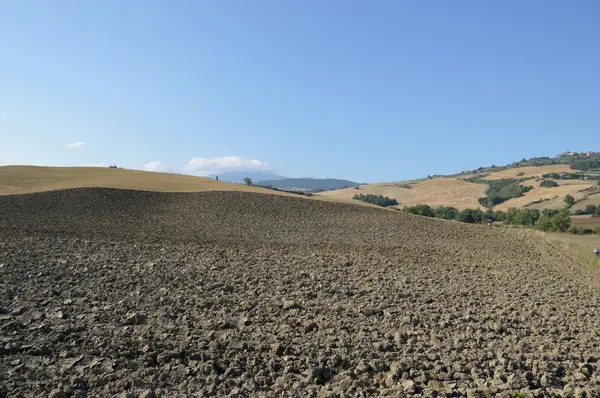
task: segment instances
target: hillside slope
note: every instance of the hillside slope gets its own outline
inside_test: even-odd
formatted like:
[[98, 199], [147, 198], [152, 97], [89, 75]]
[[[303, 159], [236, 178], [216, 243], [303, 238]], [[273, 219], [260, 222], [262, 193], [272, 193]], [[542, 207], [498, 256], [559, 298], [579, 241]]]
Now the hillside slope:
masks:
[[0, 195], [30, 193], [75, 188], [94, 187], [128, 189], [149, 191], [172, 192], [236, 191], [255, 192], [272, 194], [287, 195], [283, 193], [243, 184], [234, 184], [202, 177], [180, 174], [153, 172], [124, 169], [112, 169], [104, 167], [51, 167], [29, 166], [0, 166]]
[[547, 208], [559, 209], [564, 207], [564, 199], [565, 195], [571, 195], [580, 202], [592, 204], [597, 200], [594, 196], [600, 189], [596, 187], [598, 182], [589, 180], [554, 180], [560, 186], [552, 188], [541, 187], [539, 179], [545, 174], [552, 173], [573, 173], [578, 171], [571, 169], [569, 165], [560, 164], [535, 167], [512, 168], [496, 172], [477, 174], [467, 174], [456, 177], [439, 177], [415, 181], [361, 185], [358, 190], [354, 188], [349, 188], [319, 193], [321, 197], [350, 200], [356, 194], [371, 194], [387, 196], [395, 199], [400, 203], [399, 207], [412, 206], [418, 204], [427, 204], [432, 207], [443, 206], [455, 207], [460, 210], [468, 208], [481, 208], [478, 199], [486, 196], [487, 184], [467, 181], [471, 178], [477, 178], [485, 182], [503, 179], [516, 179], [529, 178], [520, 184], [535, 187], [531, 191], [527, 192], [521, 197], [510, 199], [495, 206], [494, 210], [506, 211], [510, 207], [525, 207], [541, 209]]
[[401, 396], [407, 394], [465, 396], [527, 395], [531, 392], [564, 395], [563, 386], [585, 389], [590, 396], [600, 393], [597, 338], [600, 277], [596, 271], [584, 267], [526, 231], [499, 229], [431, 219], [368, 207], [245, 192], [160, 193], [88, 188], [0, 197], [0, 332], [0, 396], [41, 395], [53, 388], [55, 394], [110, 396], [123, 392], [162, 396], [280, 396], [292, 390], [300, 395]]
[[480, 207], [476, 199], [485, 196], [485, 185], [472, 183], [455, 178], [434, 178], [422, 181], [410, 182], [386, 183], [381, 183], [362, 185], [358, 189], [350, 188], [320, 193], [319, 196], [338, 199], [350, 199], [357, 194], [371, 194], [387, 196], [396, 199], [400, 203], [400, 207], [409, 206], [421, 203], [425, 203], [435, 207], [440, 205], [456, 207], [461, 210], [467, 208], [475, 208]]

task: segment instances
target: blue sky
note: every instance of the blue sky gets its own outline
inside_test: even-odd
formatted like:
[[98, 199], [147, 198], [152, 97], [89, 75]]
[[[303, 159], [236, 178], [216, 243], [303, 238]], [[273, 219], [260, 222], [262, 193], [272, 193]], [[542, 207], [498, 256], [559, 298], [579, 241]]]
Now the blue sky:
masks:
[[33, 1], [5, 0], [0, 3], [0, 164], [78, 165], [115, 163], [124, 167], [204, 174], [229, 170], [273, 169], [285, 176], [339, 177], [364, 182], [401, 180], [511, 162], [525, 157], [553, 155], [566, 150], [599, 150], [600, 124], [600, 4], [596, 1], [376, 1], [288, 0], [188, 1]]

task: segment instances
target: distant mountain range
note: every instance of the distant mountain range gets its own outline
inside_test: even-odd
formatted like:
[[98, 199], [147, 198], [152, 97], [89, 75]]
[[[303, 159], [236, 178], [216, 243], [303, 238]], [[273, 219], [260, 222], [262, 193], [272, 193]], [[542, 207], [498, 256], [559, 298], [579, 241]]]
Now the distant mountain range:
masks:
[[255, 185], [265, 186], [269, 186], [280, 189], [310, 191], [333, 190], [340, 189], [346, 187], [360, 185], [359, 183], [347, 180], [327, 178], [326, 179], [306, 178], [283, 178], [283, 179], [260, 181], [255, 183]]
[[269, 172], [226, 172], [218, 174], [213, 174], [206, 177], [208, 178], [215, 179], [218, 177], [220, 181], [235, 183], [244, 183], [244, 178], [250, 178], [254, 182], [265, 180], [280, 180], [286, 178]]
[[269, 186], [275, 188], [289, 190], [310, 191], [333, 190], [351, 186], [361, 185], [359, 183], [347, 180], [328, 178], [323, 179], [311, 178], [288, 178], [268, 172], [225, 172], [223, 173], [210, 175], [206, 178], [216, 179], [217, 175], [219, 180], [234, 183], [244, 183], [244, 178], [251, 178], [253, 185]]

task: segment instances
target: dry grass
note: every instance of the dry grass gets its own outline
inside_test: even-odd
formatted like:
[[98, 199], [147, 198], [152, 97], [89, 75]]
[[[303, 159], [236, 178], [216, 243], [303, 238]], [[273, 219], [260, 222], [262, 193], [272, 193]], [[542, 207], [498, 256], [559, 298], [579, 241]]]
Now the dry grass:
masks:
[[400, 182], [398, 183], [378, 183], [360, 186], [358, 190], [353, 187], [330, 191], [322, 192], [318, 194], [320, 196], [335, 199], [339, 199], [352, 200], [353, 196], [359, 194], [371, 194], [387, 196], [393, 198], [402, 203], [410, 201], [411, 195], [411, 190], [406, 186], [411, 186]]
[[[522, 197], [511, 199], [494, 207], [494, 210], [506, 211], [510, 207], [527, 207], [533, 209], [542, 209], [546, 208], [553, 209], [559, 209], [565, 207], [564, 199], [566, 195], [572, 195], [577, 200], [581, 200], [587, 197], [590, 192], [582, 190], [595, 186], [593, 182], [578, 180], [554, 180], [561, 185], [557, 187], [549, 188], [540, 187], [538, 181], [531, 180], [525, 182], [521, 185], [529, 185], [534, 186], [534, 189], [526, 193]], [[531, 202], [537, 201], [545, 198], [543, 202], [528, 206]]]
[[592, 205], [600, 206], [600, 186], [598, 186], [598, 188], [592, 191], [589, 191], [589, 195], [584, 199], [582, 201], [578, 202], [574, 205], [572, 209], [575, 210], [579, 210], [579, 209], [583, 210], [588, 205]]
[[478, 198], [485, 196], [485, 185], [467, 182], [454, 178], [435, 178], [427, 180], [416, 182], [380, 183], [361, 186], [358, 190], [353, 188], [349, 188], [321, 193], [320, 196], [341, 199], [350, 199], [357, 194], [371, 194], [387, 196], [395, 199], [399, 202], [401, 207], [424, 203], [434, 207], [442, 205], [455, 207], [461, 210], [467, 208], [479, 208]]
[[544, 233], [536, 231], [537, 234], [542, 236], [552, 244], [581, 262], [589, 265], [600, 266], [600, 260], [594, 255], [593, 250], [596, 248], [600, 248], [600, 235], [576, 235], [565, 233]]

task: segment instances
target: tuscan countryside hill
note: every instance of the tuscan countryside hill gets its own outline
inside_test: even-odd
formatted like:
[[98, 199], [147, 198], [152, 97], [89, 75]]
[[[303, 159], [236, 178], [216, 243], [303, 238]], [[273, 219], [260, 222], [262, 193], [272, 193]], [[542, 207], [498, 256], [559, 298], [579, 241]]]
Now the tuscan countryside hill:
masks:
[[[193, 192], [228, 191], [251, 192], [265, 194], [285, 196], [299, 196], [299, 194], [281, 190], [268, 189], [260, 186], [241, 184], [236, 184], [208, 178], [182, 174], [143, 171], [118, 168], [98, 167], [59, 167], [25, 166], [17, 165], [13, 166], [0, 166], [0, 195], [11, 195], [79, 188], [107, 188], [163, 192]], [[370, 206], [371, 205], [351, 200], [312, 196], [301, 196], [310, 199], [352, 203]]]
[[[573, 196], [576, 202], [574, 209], [585, 208], [586, 204], [600, 204], [600, 188], [596, 179], [597, 173], [572, 168], [570, 164], [554, 164], [550, 165], [521, 167], [510, 167], [500, 171], [492, 171], [488, 172], [483, 169], [476, 172], [470, 172], [457, 175], [428, 178], [412, 181], [371, 184], [320, 193], [321, 196], [338, 199], [350, 199], [359, 194], [383, 195], [397, 200], [399, 204], [393, 207], [401, 208], [421, 204], [426, 204], [432, 207], [443, 206], [455, 207], [459, 210], [471, 208], [485, 208], [479, 198], [486, 198], [486, 191], [489, 183], [505, 180], [515, 180], [522, 186], [529, 186], [533, 188], [516, 198], [511, 198], [491, 207], [496, 211], [506, 211], [509, 207], [540, 209], [559, 209], [564, 207], [564, 199], [567, 194]], [[574, 173], [579, 173], [591, 177], [572, 179], [564, 179], [560, 176]], [[544, 179], [557, 183], [555, 187], [544, 187], [540, 185]]]

